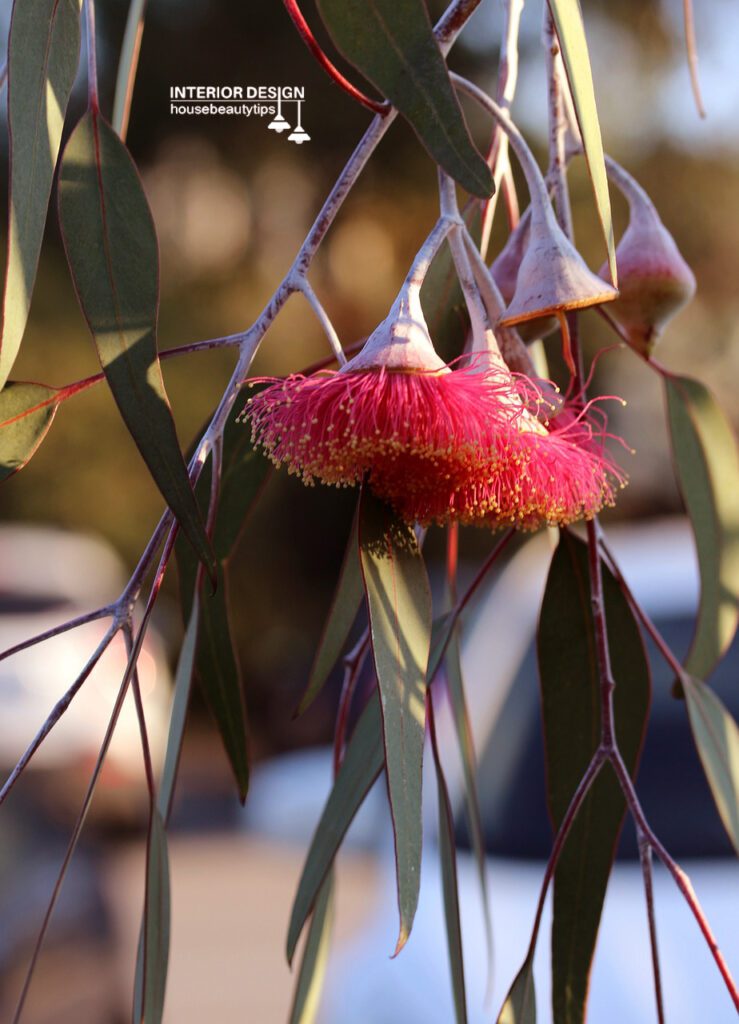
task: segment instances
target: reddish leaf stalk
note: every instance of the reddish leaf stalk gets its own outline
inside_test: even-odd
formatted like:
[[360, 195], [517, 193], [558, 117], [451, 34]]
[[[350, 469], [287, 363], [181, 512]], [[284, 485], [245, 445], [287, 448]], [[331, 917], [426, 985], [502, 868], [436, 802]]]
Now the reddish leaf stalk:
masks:
[[698, 113], [701, 118], [706, 118], [706, 111], [703, 103], [698, 70], [698, 58], [694, 19], [693, 6], [692, 0], [683, 0], [685, 38], [688, 61], [692, 90]]
[[313, 34], [298, 5], [297, 0], [283, 0], [285, 7], [299, 34], [312, 54], [327, 73], [349, 96], [370, 110], [381, 115], [387, 114], [390, 108], [387, 103], [371, 99], [351, 83], [336, 67], [324, 52]]

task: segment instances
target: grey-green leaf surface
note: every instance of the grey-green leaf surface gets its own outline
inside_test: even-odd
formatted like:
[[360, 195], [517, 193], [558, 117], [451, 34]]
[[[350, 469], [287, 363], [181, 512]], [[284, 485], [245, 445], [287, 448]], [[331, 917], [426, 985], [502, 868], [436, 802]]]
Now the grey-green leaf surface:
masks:
[[513, 983], [497, 1019], [497, 1024], [536, 1024], [536, 1003], [533, 973], [533, 957], [529, 957], [524, 963]]
[[454, 817], [433, 723], [430, 721], [431, 743], [436, 774], [438, 806], [439, 850], [441, 866], [442, 887], [448, 950], [456, 1024], [467, 1024], [467, 1005], [460, 915]]
[[[543, 601], [538, 636], [538, 654], [546, 760], [548, 806], [555, 828], [559, 826], [578, 785], [599, 743], [601, 723], [600, 680], [595, 651], [587, 546], [568, 531], [563, 531], [551, 565]], [[625, 802], [611, 765], [606, 765], [597, 777], [576, 818], [561, 855], [554, 876], [552, 943], [552, 983], [553, 1015], [558, 1024], [581, 1024], [585, 1019], [589, 977], [607, 884], [625, 812]], [[649, 665], [638, 624], [616, 580], [603, 565], [604, 600], [613, 673], [616, 683], [614, 699], [616, 736], [627, 767], [634, 775], [643, 740], [651, 693]]]
[[94, 339], [104, 373], [123, 418], [165, 500], [212, 576], [214, 572], [214, 559], [185, 466], [162, 377], [156, 342], [158, 307], [158, 249], [153, 221], [137, 170], [124, 144], [94, 109], [83, 116], [68, 141], [61, 162], [59, 186], [59, 214], [66, 253], [78, 298]]
[[712, 689], [699, 680], [683, 676], [683, 688], [695, 743], [721, 819], [735, 849], [739, 855], [739, 729], [732, 716]]
[[30, 382], [9, 382], [0, 393], [0, 482], [4, 480], [25, 466], [41, 444], [53, 421], [58, 407], [57, 391], [44, 385]]
[[739, 613], [739, 461], [733, 432], [722, 411], [709, 391], [699, 382], [687, 377], [667, 376], [665, 382], [674, 463], [681, 490], [694, 533], [700, 571], [701, 593], [695, 633], [685, 665], [688, 672], [700, 678], [706, 678], [729, 647], [736, 630]]
[[373, 694], [361, 715], [347, 745], [343, 761], [312, 839], [299, 882], [291, 914], [287, 942], [287, 960], [291, 963], [303, 927], [317, 900], [319, 893], [330, 870], [344, 836], [366, 796], [382, 770], [384, 761], [380, 704], [377, 695]]
[[164, 1006], [169, 952], [170, 922], [170, 886], [167, 836], [163, 820], [158, 809], [153, 807], [148, 840], [147, 881], [146, 906], [137, 958], [134, 996], [135, 1012], [134, 1019], [145, 1024], [161, 1024]]
[[391, 510], [365, 489], [361, 497], [359, 535], [361, 564], [370, 621], [370, 633], [382, 711], [387, 781], [394, 830], [400, 924], [396, 953], [402, 949], [410, 934], [419, 896], [422, 841], [422, 766], [425, 732], [426, 702], [426, 679], [431, 636], [431, 596], [425, 565], [413, 530], [397, 518]]
[[471, 194], [485, 198], [494, 191], [491, 171], [471, 140], [458, 102], [449, 78], [447, 66], [434, 36], [426, 4], [420, 0], [317, 0], [320, 14], [335, 44], [344, 57], [386, 96], [410, 123], [433, 159]]
[[356, 515], [353, 522], [338, 581], [329, 612], [314, 658], [307, 686], [298, 708], [298, 713], [302, 714], [312, 703], [320, 691], [344, 648], [352, 626], [361, 606], [364, 592], [358, 552], [358, 523]]
[[548, 0], [553, 17], [569, 84], [595, 198], [596, 205], [606, 245], [610, 272], [613, 284], [617, 287], [617, 274], [614, 236], [608, 182], [605, 166], [603, 148], [596, 104], [590, 59], [579, 0]]
[[54, 172], [57, 161], [69, 96], [76, 76], [80, 49], [80, 0], [14, 0], [8, 45], [8, 117], [10, 144], [10, 177], [9, 222], [3, 306], [2, 334], [0, 338], [0, 389], [6, 384], [26, 328], [46, 220]]
[[[485, 847], [477, 785], [477, 770], [473, 736], [465, 692], [461, 662], [459, 638], [456, 631], [452, 631], [446, 654], [446, 667], [447, 685], [458, 745], [462, 762], [466, 816], [477, 870], [487, 946], [487, 958], [492, 973], [493, 953], [493, 937], [485, 858]], [[493, 976], [490, 972], [489, 982]]]
[[317, 1016], [327, 966], [333, 915], [333, 875], [329, 874], [322, 886], [313, 912], [298, 976], [290, 1018], [290, 1024], [314, 1024]]

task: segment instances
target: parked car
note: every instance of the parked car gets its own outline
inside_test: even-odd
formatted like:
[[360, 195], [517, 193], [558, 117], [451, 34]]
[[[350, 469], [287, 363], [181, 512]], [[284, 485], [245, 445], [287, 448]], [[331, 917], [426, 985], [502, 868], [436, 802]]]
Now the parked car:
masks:
[[[545, 532], [529, 541], [474, 603], [463, 623], [463, 667], [480, 766], [479, 780], [494, 938], [493, 993], [486, 1001], [488, 962], [478, 879], [463, 823], [461, 771], [451, 721], [442, 709], [438, 730], [459, 828], [459, 884], [470, 1024], [491, 1024], [525, 955], [552, 834], [547, 814], [534, 636], [553, 544]], [[382, 780], [370, 795], [361, 834], [372, 835], [383, 865], [375, 915], [330, 961], [320, 1024], [448, 1024], [455, 1019], [449, 975], [436, 829], [435, 779], [427, 756], [424, 813], [425, 843], [420, 904], [411, 940], [396, 959], [390, 960], [397, 935], [396, 888], [390, 829]], [[651, 651], [654, 697], [637, 787], [648, 816], [657, 833], [688, 872], [729, 964], [739, 970], [739, 868], [718, 818], [691, 739], [684, 705], [670, 695], [672, 676], [657, 654]], [[589, 1018], [595, 1024], [652, 1024], [656, 1015], [642, 877], [631, 823], [627, 820], [607, 895], [592, 977]], [[689, 525], [683, 520], [662, 520], [609, 530], [609, 540], [631, 589], [678, 653], [685, 653], [691, 639], [699, 579]], [[655, 866], [656, 911], [667, 1017], [672, 1024], [728, 1024], [736, 1019], [735, 1010], [697, 926], [670, 876]], [[539, 935], [535, 968], [538, 1021], [550, 1023], [550, 902]], [[739, 713], [739, 646], [736, 642], [712, 682], [734, 714]], [[288, 784], [297, 805], [301, 778], [294, 757]], [[305, 792], [302, 821], [311, 805], [315, 825], [321, 802]], [[270, 790], [271, 808], [280, 807], [280, 797]]]

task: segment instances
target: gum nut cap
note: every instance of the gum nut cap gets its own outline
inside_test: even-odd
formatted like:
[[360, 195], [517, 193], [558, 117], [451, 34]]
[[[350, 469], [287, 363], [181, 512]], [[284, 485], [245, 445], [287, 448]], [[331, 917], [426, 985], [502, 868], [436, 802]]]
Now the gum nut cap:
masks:
[[[613, 317], [624, 330], [632, 347], [645, 356], [650, 353], [668, 323], [693, 296], [696, 288], [695, 276], [680, 253], [672, 236], [664, 226], [654, 208], [641, 206], [638, 211], [634, 210], [628, 226], [617, 247], [616, 254], [620, 290], [619, 295], [610, 308]], [[601, 276], [607, 276], [609, 268], [605, 264], [600, 271]]]
[[518, 324], [543, 316], [589, 307], [614, 300], [619, 293], [589, 269], [580, 255], [564, 234], [555, 219], [553, 209], [549, 206], [540, 211], [533, 207], [528, 245], [519, 270], [515, 293], [501, 319], [501, 325]]
[[[503, 248], [490, 267], [491, 274], [497, 285], [506, 304], [510, 303], [515, 293], [519, 270], [528, 244], [531, 218], [531, 206], [524, 211], [518, 224], [510, 234]], [[517, 324], [520, 338], [525, 342], [545, 337], [557, 329], [557, 320], [553, 317], [543, 317]]]

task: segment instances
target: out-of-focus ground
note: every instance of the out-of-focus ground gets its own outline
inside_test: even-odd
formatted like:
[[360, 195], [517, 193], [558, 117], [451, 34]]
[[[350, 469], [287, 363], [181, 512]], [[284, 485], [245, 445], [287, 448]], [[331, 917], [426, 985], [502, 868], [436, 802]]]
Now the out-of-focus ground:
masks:
[[[161, 246], [160, 348], [232, 333], [252, 323], [290, 263], [324, 196], [368, 122], [368, 114], [339, 92], [315, 66], [278, 3], [230, 4], [223, 0], [160, 1], [150, 5], [129, 138], [155, 215]], [[699, 120], [690, 94], [678, 0], [612, 4], [600, 0], [585, 5], [605, 145], [646, 187], [698, 279], [698, 296], [669, 329], [658, 354], [670, 368], [695, 374], [711, 386], [736, 424], [739, 418], [735, 397], [739, 363], [739, 293], [736, 286], [739, 227], [739, 137], [734, 120], [739, 88], [734, 64], [739, 18], [732, 0], [707, 0], [695, 10], [707, 119]], [[187, 828], [173, 832], [173, 937], [167, 1020], [177, 1024], [199, 1021], [284, 1021], [291, 981], [283, 960], [284, 935], [302, 853], [234, 830], [228, 770], [198, 697], [193, 712], [198, 739], [186, 748], [183, 788], [198, 805]], [[248, 703], [254, 759], [326, 740], [331, 731], [338, 677], [306, 717], [292, 719], [325, 614], [353, 513], [354, 495], [301, 485], [283, 475], [273, 478], [230, 566], [229, 590]], [[98, 386], [65, 405], [33, 463], [2, 486], [1, 520], [47, 523], [102, 535], [132, 566], [160, 514], [161, 504], [107, 392]], [[393, 128], [347, 201], [312, 268], [311, 279], [346, 345], [364, 336], [383, 318], [415, 251], [436, 217], [435, 172], [409, 129], [400, 123]], [[678, 510], [658, 380], [631, 352], [617, 351], [602, 359], [598, 387], [627, 397], [630, 406], [612, 424], [638, 451], [625, 461], [631, 480], [612, 516], [645, 518]], [[74, 297], [52, 215], [35, 290], [31, 320], [14, 376], [60, 385], [98, 371], [93, 347]], [[106, 992], [119, 985], [127, 997], [142, 895], [143, 841], [141, 828], [92, 848], [111, 953], [96, 960], [94, 941], [75, 968]], [[303, 121], [312, 141], [297, 148], [253, 120], [173, 118], [167, 108], [171, 84], [303, 84], [307, 91]], [[233, 353], [214, 352], [165, 362], [164, 373], [184, 447], [216, 403], [233, 365]], [[307, 306], [296, 296], [272, 327], [254, 366], [255, 373], [286, 373], [327, 355], [325, 341]], [[520, 93], [513, 111], [543, 160], [545, 101], [537, 3], [525, 6]], [[499, 4], [486, 0], [452, 59], [453, 67], [492, 87], [502, 12]], [[355, 927], [373, 899], [373, 868], [357, 856], [346, 862], [340, 900], [340, 936]], [[121, 0], [99, 0], [104, 109], [109, 109], [126, 6]], [[571, 173], [578, 242], [593, 269], [604, 259], [584, 168], [574, 165]], [[53, 999], [60, 986], [73, 987], [73, 975], [49, 957], [28, 1009], [27, 1024], [64, 1024]], [[182, 633], [172, 577], [157, 617], [158, 628], [173, 655]], [[583, 337], [590, 353], [613, 340], [595, 314], [583, 316]], [[474, 530], [461, 541], [468, 559], [488, 550], [489, 538]], [[470, 126], [481, 148], [486, 147], [488, 124], [469, 109]], [[73, 1009], [74, 1024], [115, 1024]], [[554, 376], [562, 374], [555, 339], [547, 343]], [[18, 989], [19, 967], [0, 989], [4, 997]], [[625, 204], [614, 194], [617, 230], [624, 227]], [[1, 813], [22, 806], [25, 782]], [[434, 530], [427, 545], [433, 561], [441, 546]], [[54, 876], [46, 873], [38, 891], [49, 892]], [[81, 113], [84, 89], [79, 88], [72, 106]], [[491, 256], [504, 236], [498, 221]], [[14, 886], [12, 870], [2, 875], [2, 887]]]

